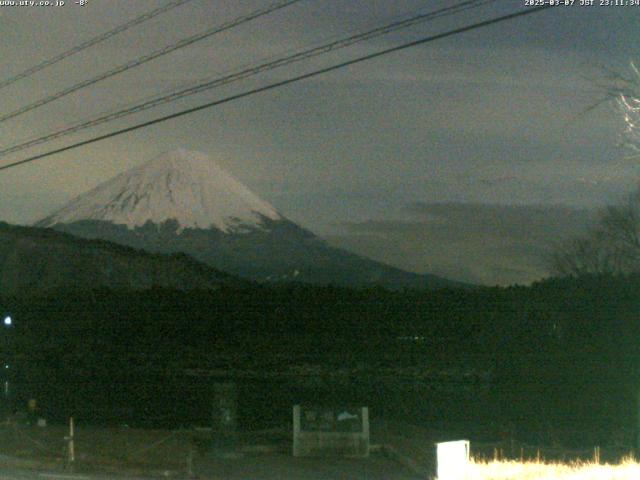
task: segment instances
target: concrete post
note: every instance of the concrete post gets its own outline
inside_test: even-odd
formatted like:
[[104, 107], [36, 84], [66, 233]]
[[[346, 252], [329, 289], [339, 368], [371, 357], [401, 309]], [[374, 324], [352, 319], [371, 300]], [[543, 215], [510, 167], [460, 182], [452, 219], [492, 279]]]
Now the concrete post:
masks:
[[370, 439], [369, 414], [369, 410], [368, 407], [362, 407], [362, 437], [366, 443], [364, 444], [366, 445], [365, 452], [362, 454], [366, 457], [369, 457]]
[[300, 445], [299, 440], [301, 428], [301, 418], [300, 420], [301, 413], [301, 409], [300, 405], [295, 405], [293, 408], [293, 456], [295, 457], [300, 455]]
[[69, 426], [68, 449], [68, 455], [69, 465], [73, 465], [75, 461], [75, 455], [74, 432], [74, 421], [73, 417], [70, 417], [69, 422]]
[[213, 439], [215, 449], [219, 452], [228, 454], [234, 452], [236, 448], [237, 412], [237, 391], [235, 383], [218, 383], [214, 385], [214, 397], [212, 417]]

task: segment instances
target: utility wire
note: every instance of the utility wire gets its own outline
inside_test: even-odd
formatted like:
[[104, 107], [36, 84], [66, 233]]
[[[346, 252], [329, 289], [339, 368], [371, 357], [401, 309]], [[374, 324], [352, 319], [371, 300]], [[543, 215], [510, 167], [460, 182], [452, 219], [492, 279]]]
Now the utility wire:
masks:
[[130, 69], [137, 67], [155, 59], [191, 45], [214, 35], [233, 28], [237, 26], [280, 9], [284, 8], [302, 0], [285, 0], [285, 1], [263, 8], [259, 9], [230, 21], [181, 40], [177, 42], [116, 67], [95, 77], [85, 80], [41, 99], [4, 115], [0, 116], [0, 123], [1, 123], [45, 105], [80, 90], [117, 75]]
[[401, 20], [316, 47], [252, 67], [203, 83], [164, 95], [124, 109], [104, 115], [22, 143], [9, 147], [0, 150], [0, 157], [26, 149], [92, 127], [111, 121], [189, 96], [257, 75], [264, 72], [346, 47], [430, 20], [495, 2], [497, 0], [467, 0], [456, 5], [417, 15]]
[[[233, 68], [227, 68], [213, 72], [208, 78], [201, 78], [192, 80], [181, 85], [176, 85], [145, 96], [134, 101], [120, 102], [116, 103], [108, 110], [81, 117], [75, 124], [59, 125], [52, 127], [64, 131], [76, 125], [83, 125], [90, 122], [96, 121], [101, 118], [115, 113], [121, 110], [125, 110], [133, 108], [139, 103], [145, 103], [172, 94], [179, 90], [185, 90], [210, 81], [214, 74], [218, 76], [226, 76], [255, 66], [255, 60], [237, 65]], [[344, 31], [339, 34], [334, 32], [330, 35], [325, 35], [311, 43], [304, 46], [303, 49], [305, 50], [337, 40], [344, 36]], [[273, 61], [284, 56], [291, 55], [301, 50], [299, 46], [291, 46], [285, 49], [262, 58], [262, 63]], [[415, 8], [410, 11], [395, 15], [389, 19], [390, 22], [395, 21], [415, 15], [424, 10], [424, 6], [416, 10]], [[39, 133], [35, 133], [26, 138], [19, 139], [20, 146], [21, 144], [39, 139], [45, 134]], [[362, 27], [358, 29], [353, 28], [345, 32], [349, 35], [354, 35], [364, 29]], [[367, 30], [374, 28], [374, 24], [368, 23], [366, 26]]]
[[0, 171], [31, 162], [83, 146], [150, 126], [236, 100], [267, 91], [330, 72], [349, 66], [376, 58], [395, 52], [441, 39], [514, 19], [542, 11], [552, 7], [549, 5], [542, 5], [469, 25], [403, 44], [337, 64], [264, 86], [172, 114], [115, 131], [40, 154], [6, 165], [0, 166]]
[[141, 24], [155, 17], [193, 0], [175, 0], [162, 7], [152, 10], [121, 25], [111, 30], [86, 41], [70, 49], [27, 69], [22, 72], [0, 82], [0, 89], [4, 88], [10, 85], [28, 77], [46, 68], [59, 62], [64, 59], [91, 47], [108, 39], [133, 27]]

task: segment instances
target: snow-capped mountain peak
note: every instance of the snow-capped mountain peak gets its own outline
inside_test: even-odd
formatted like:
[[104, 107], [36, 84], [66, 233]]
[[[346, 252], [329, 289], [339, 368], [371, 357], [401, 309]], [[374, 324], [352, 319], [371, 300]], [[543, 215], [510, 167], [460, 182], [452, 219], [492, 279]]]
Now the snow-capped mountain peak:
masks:
[[206, 229], [214, 228], [227, 232], [240, 230], [244, 227], [259, 226], [264, 217], [273, 220], [283, 219], [273, 206], [258, 197], [204, 154], [178, 149], [164, 154], [114, 177], [91, 190], [77, 197], [55, 213], [38, 223], [41, 227], [66, 224], [84, 220], [98, 220], [126, 226], [131, 229], [149, 222], [160, 224], [174, 219], [179, 225], [179, 229], [192, 228]]

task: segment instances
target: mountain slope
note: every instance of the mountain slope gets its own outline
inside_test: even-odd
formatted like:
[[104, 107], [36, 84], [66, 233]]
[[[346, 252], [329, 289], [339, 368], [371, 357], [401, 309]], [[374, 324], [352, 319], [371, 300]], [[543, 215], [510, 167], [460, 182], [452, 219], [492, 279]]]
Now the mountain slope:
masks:
[[161, 224], [168, 220], [176, 220], [181, 230], [185, 228], [218, 229], [226, 233], [247, 226], [258, 225], [262, 217], [274, 220], [282, 218], [273, 207], [260, 199], [203, 154], [177, 149], [119, 175], [78, 197], [54, 214], [40, 221], [39, 226], [51, 226], [59, 223], [67, 224], [83, 220], [98, 220], [126, 226], [130, 228], [142, 226], [147, 222]]
[[58, 232], [38, 228], [13, 226], [0, 222], [0, 292], [2, 296], [19, 296], [43, 294], [60, 289], [125, 288], [133, 290], [145, 289], [157, 286], [178, 289], [215, 289], [224, 283], [234, 281], [233, 277], [199, 263], [185, 255], [155, 255], [102, 241], [92, 241], [78, 238]]
[[115, 177], [73, 200], [61, 209], [38, 223], [42, 227], [50, 227], [82, 237], [103, 239], [153, 252], [168, 253], [183, 252], [218, 269], [259, 281], [294, 281], [352, 286], [437, 287], [456, 284], [439, 277], [406, 272], [330, 246], [310, 232], [287, 219], [224, 171], [205, 155], [180, 149], [163, 155]]

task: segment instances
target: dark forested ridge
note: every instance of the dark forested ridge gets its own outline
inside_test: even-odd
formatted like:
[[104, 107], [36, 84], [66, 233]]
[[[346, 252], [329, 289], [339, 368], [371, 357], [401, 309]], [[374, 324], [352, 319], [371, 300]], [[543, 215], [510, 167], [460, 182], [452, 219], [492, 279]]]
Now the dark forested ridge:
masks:
[[[180, 228], [176, 221], [167, 221], [160, 225], [149, 222], [143, 226], [131, 229], [124, 225], [115, 225], [108, 222], [86, 220], [65, 224], [55, 224], [52, 228], [83, 238], [97, 238], [155, 253], [171, 253], [182, 252], [209, 266], [244, 278], [262, 282], [293, 281], [319, 285], [331, 284], [352, 287], [382, 286], [389, 289], [461, 287], [465, 284], [434, 275], [408, 272], [329, 245], [309, 231], [285, 219], [275, 221], [263, 216], [260, 227], [245, 226], [238, 232], [226, 233], [217, 229]], [[40, 225], [47, 225], [46, 218]]]
[[133, 290], [150, 288], [155, 285], [178, 289], [214, 289], [223, 283], [240, 281], [232, 276], [198, 262], [185, 254], [162, 255], [149, 253], [100, 240], [86, 240], [48, 229], [15, 226], [0, 222], [0, 293], [5, 296], [25, 296], [42, 295], [55, 290], [83, 290], [87, 288], [123, 288]]
[[[99, 289], [28, 299], [5, 299], [1, 306], [15, 318], [10, 345], [24, 396], [46, 397], [60, 408], [77, 409], [93, 395], [123, 406], [132, 400], [131, 392], [149, 400], [156, 385], [173, 386], [183, 402], [198, 392], [178, 387], [185, 378], [195, 378], [200, 387], [218, 377], [303, 386], [317, 392], [330, 391], [365, 399], [389, 415], [424, 415], [425, 422], [444, 418], [518, 425], [530, 432], [548, 431], [551, 425], [571, 433], [584, 427], [594, 435], [629, 435], [635, 419], [636, 385], [640, 385], [638, 340], [640, 333], [638, 318], [640, 275], [552, 279], [526, 287], [462, 289], [419, 291], [357, 290], [296, 284], [223, 286], [215, 291], [181, 291], [157, 288], [141, 291]], [[126, 397], [105, 397], [95, 385], [128, 392]], [[70, 396], [89, 390], [94, 392], [72, 402]], [[464, 401], [450, 402], [466, 391]]]

